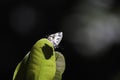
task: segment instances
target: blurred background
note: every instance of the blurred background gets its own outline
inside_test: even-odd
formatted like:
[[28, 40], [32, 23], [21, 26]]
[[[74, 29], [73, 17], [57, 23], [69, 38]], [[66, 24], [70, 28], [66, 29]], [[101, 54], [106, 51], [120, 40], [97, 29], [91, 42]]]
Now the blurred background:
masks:
[[10, 0], [4, 0], [0, 1], [0, 15], [0, 35], [1, 33], [0, 43], [1, 47], [0, 48], [1, 53], [0, 60], [0, 79], [3, 80], [12, 80], [13, 73], [15, 68], [17, 65], [23, 58], [31, 48], [34, 43], [38, 40], [51, 34], [57, 32], [62, 31], [64, 35], [63, 39], [59, 46], [59, 48], [55, 50], [62, 52], [62, 53], [65, 57], [66, 61], [66, 69], [63, 75], [63, 80], [120, 80], [120, 25], [120, 1], [118, 0], [34, 0], [30, 1], [16, 0], [18, 1]]

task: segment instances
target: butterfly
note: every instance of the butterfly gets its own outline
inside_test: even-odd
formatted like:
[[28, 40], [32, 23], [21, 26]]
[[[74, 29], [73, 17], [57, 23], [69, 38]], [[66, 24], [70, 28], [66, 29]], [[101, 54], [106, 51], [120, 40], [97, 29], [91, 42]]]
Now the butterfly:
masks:
[[63, 37], [63, 32], [58, 32], [53, 34], [52, 34], [48, 36], [48, 39], [53, 45], [55, 49], [59, 44], [61, 41]]

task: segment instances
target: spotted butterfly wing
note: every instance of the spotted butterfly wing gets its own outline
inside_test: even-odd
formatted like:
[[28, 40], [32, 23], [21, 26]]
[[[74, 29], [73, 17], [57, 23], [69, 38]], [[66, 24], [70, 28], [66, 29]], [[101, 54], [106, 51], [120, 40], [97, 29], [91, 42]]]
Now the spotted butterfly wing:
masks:
[[49, 35], [48, 38], [48, 39], [53, 45], [55, 49], [59, 44], [61, 41], [63, 37], [63, 32], [57, 32], [57, 33]]

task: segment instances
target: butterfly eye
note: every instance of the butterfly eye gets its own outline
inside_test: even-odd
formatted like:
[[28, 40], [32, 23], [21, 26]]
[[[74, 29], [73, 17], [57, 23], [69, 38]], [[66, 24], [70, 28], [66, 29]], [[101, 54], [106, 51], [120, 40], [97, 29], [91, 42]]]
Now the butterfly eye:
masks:
[[50, 40], [51, 40], [54, 38], [52, 37], [47, 38]]
[[48, 38], [50, 41], [54, 39], [54, 36], [52, 35], [51, 34]]

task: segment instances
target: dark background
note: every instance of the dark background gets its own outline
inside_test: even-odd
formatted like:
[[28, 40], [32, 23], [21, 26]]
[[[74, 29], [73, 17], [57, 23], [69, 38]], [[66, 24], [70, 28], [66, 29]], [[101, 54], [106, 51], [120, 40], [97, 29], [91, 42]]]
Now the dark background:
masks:
[[[120, 77], [120, 67], [119, 63], [120, 59], [119, 60], [120, 54], [120, 44], [118, 43], [113, 43], [109, 46], [107, 50], [102, 50], [94, 53], [105, 54], [101, 56], [96, 58], [97, 57], [84, 57], [78, 53], [83, 53], [82, 50], [79, 52], [77, 52], [75, 48], [74, 43], [72, 43], [68, 40], [67, 36], [69, 36], [73, 33], [67, 34], [66, 30], [67, 31], [69, 31], [69, 27], [68, 29], [64, 29], [64, 21], [66, 17], [67, 16], [73, 13], [76, 13], [80, 15], [79, 12], [74, 11], [73, 8], [76, 5], [78, 5], [78, 0], [42, 0], [36, 1], [38, 0], [30, 1], [25, 1], [19, 0], [15, 1], [11, 0], [6, 0], [4, 1], [0, 1], [0, 29], [1, 38], [0, 39], [0, 46], [1, 44], [0, 51], [0, 55], [1, 53], [0, 60], [0, 80], [11, 80], [13, 75], [14, 70], [17, 65], [27, 53], [31, 48], [34, 43], [38, 40], [48, 35], [59, 31], [63, 31], [65, 36], [64, 36], [62, 41], [58, 49], [57, 50], [61, 52], [65, 56], [66, 62], [66, 69], [63, 75], [63, 80], [115, 80], [115, 77]], [[110, 6], [109, 5], [110, 8], [108, 9], [110, 13], [119, 13], [119, 0], [114, 0]], [[79, 1], [80, 8], [82, 8], [84, 4], [84, 2], [91, 1], [89, 0], [81, 1]], [[99, 1], [104, 2], [104, 0], [97, 0]], [[75, 26], [77, 25], [73, 24], [71, 25]], [[105, 0], [106, 2], [110, 0]], [[73, 38], [71, 37], [71, 39], [75, 39]], [[82, 14], [82, 9], [81, 12]], [[68, 22], [69, 24], [69, 19]]]

